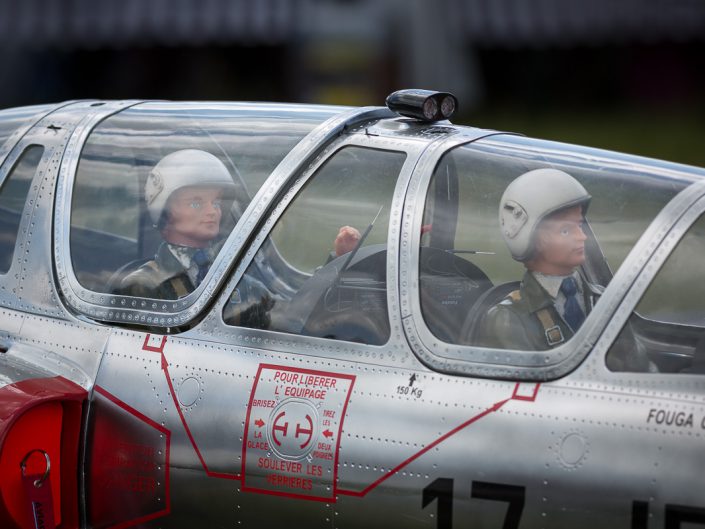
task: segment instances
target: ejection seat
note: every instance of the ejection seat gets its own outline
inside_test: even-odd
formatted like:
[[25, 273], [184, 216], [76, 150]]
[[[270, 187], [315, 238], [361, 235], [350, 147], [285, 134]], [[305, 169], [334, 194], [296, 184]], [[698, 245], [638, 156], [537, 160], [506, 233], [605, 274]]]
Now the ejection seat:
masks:
[[487, 290], [492, 287], [492, 283], [486, 274], [472, 262], [459, 257], [451, 251], [433, 247], [420, 247], [419, 276], [420, 297], [422, 312], [426, 324], [436, 337], [448, 343], [459, 343], [462, 336], [461, 331], [467, 312]]
[[459, 343], [470, 345], [480, 345], [482, 331], [484, 328], [484, 321], [489, 310], [499, 303], [511, 293], [519, 289], [521, 282], [519, 280], [510, 282], [498, 284], [487, 290], [479, 297], [466, 316], [459, 335]]

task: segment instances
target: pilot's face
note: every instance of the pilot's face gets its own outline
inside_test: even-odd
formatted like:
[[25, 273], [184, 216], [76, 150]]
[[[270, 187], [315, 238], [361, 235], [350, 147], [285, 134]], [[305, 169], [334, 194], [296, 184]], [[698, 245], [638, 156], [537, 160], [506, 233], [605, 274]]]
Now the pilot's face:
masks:
[[558, 212], [548, 217], [541, 222], [537, 231], [535, 256], [526, 264], [532, 270], [551, 275], [566, 275], [570, 274], [585, 261], [585, 244], [586, 236], [583, 230], [584, 217], [581, 206], [575, 206]]
[[204, 248], [218, 235], [220, 227], [222, 190], [218, 188], [193, 186], [179, 189], [172, 194], [167, 204], [168, 212], [168, 220], [162, 232], [165, 240], [170, 243], [197, 248]]

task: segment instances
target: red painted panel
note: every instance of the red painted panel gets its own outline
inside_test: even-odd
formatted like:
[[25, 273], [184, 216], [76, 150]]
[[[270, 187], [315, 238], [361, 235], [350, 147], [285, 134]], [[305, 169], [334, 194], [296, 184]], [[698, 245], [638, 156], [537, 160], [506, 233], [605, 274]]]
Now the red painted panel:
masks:
[[[61, 522], [60, 505], [61, 497], [60, 480], [55, 478], [61, 475], [60, 441], [63, 410], [60, 402], [49, 402], [37, 406], [24, 413], [15, 423], [6, 437], [0, 456], [0, 472], [3, 477], [3, 500], [12, 518], [19, 522], [20, 527], [31, 527], [32, 522], [26, 503], [25, 492], [22, 487], [19, 463], [31, 449], [41, 449], [49, 455], [51, 465], [50, 472], [54, 511], [54, 519], [57, 525]], [[27, 460], [26, 474], [42, 474], [46, 466], [45, 458], [38, 452], [36, 452]]]
[[87, 474], [87, 488], [90, 493], [87, 500], [89, 526], [96, 528], [125, 528], [170, 514], [169, 463], [170, 431], [100, 387], [96, 387], [92, 407], [92, 416], [89, 423]]
[[[29, 504], [21, 480], [20, 463], [31, 450], [43, 450], [48, 454], [51, 462], [50, 478], [53, 501], [54, 518], [61, 527], [66, 529], [78, 526], [78, 497], [77, 470], [82, 404], [88, 394], [83, 388], [61, 377], [26, 380], [0, 388], [0, 473], [3, 477], [0, 483], [0, 528], [23, 528], [33, 527], [29, 514]], [[38, 452], [27, 459], [27, 474], [43, 472], [46, 466], [45, 458]]]

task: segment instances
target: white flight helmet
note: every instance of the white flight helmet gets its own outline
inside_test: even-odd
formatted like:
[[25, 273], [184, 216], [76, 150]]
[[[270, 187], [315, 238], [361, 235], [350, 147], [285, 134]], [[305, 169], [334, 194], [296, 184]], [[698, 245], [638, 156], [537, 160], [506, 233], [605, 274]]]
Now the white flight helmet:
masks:
[[158, 224], [168, 200], [172, 193], [184, 187], [197, 186], [212, 186], [224, 189], [224, 199], [233, 198], [235, 186], [229, 172], [223, 163], [215, 156], [205, 151], [194, 149], [186, 149], [173, 152], [163, 157], [149, 173], [145, 186], [145, 198], [149, 213], [154, 223]]
[[582, 204], [583, 214], [587, 209], [591, 197], [577, 180], [565, 172], [556, 169], [542, 168], [524, 173], [509, 184], [500, 200], [499, 215], [501, 233], [514, 259], [522, 262], [531, 259], [534, 248], [534, 236], [539, 223], [549, 215], [563, 209]]

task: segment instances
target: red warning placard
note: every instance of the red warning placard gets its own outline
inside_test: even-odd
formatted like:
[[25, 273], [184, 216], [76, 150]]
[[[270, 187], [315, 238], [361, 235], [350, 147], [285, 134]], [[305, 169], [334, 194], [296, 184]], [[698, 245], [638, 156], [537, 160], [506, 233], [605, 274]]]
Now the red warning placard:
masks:
[[245, 427], [242, 464], [242, 490], [322, 501], [335, 501], [338, 453], [343, 421], [355, 376], [273, 365], [261, 364], [252, 389]]

